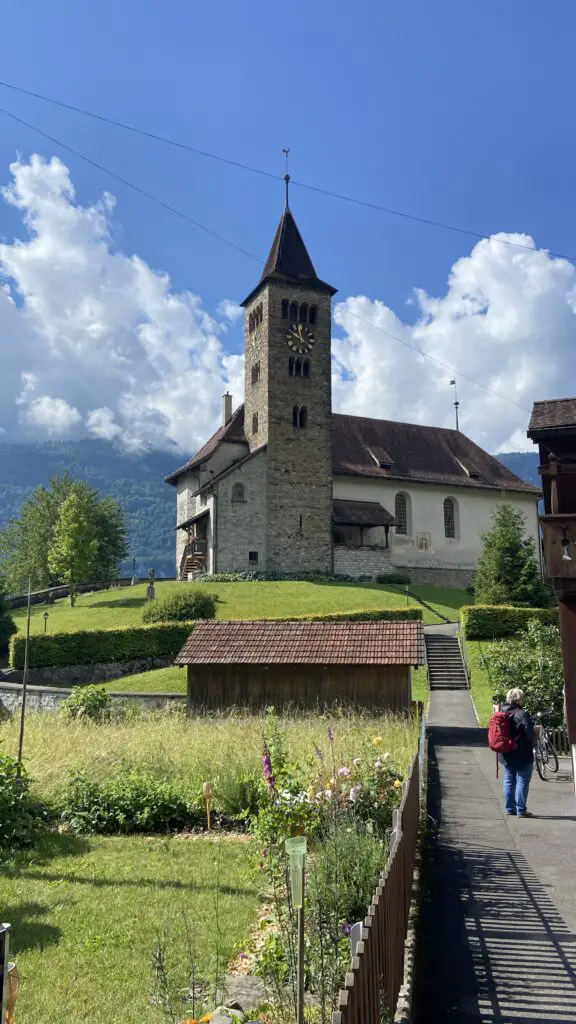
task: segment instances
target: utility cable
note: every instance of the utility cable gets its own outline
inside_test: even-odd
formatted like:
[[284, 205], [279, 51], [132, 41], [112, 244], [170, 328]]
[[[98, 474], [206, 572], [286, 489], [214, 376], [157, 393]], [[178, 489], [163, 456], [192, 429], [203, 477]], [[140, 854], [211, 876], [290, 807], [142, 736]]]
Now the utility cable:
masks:
[[[53, 98], [43, 94], [0, 80], [0, 86], [56, 106], [171, 146], [218, 162], [276, 180], [282, 180], [282, 176], [248, 164], [201, 149], [153, 132]], [[508, 239], [498, 238], [467, 228], [428, 218], [342, 193], [329, 190], [323, 187], [292, 179], [292, 184], [303, 189], [399, 218], [483, 240], [491, 240], [508, 246], [533, 252], [539, 251], [532, 246]], [[576, 263], [576, 257], [551, 250], [545, 250], [550, 256]]]

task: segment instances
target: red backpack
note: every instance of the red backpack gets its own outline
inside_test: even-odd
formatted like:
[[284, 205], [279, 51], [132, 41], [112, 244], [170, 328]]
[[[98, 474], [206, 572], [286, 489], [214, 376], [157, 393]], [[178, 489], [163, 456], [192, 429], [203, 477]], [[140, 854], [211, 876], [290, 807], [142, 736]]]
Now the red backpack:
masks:
[[488, 726], [488, 744], [490, 749], [497, 753], [509, 753], [517, 748], [516, 740], [512, 738], [511, 731], [511, 718], [506, 712], [498, 711], [491, 716]]

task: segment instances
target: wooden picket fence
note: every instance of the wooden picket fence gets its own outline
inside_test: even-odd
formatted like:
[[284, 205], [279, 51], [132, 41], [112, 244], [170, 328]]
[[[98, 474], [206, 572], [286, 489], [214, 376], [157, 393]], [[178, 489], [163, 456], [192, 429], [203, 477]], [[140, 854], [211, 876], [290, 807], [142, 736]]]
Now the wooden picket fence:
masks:
[[395, 1010], [404, 976], [404, 956], [419, 828], [422, 796], [421, 778], [425, 745], [425, 725], [423, 721], [418, 754], [414, 755], [404, 789], [400, 807], [394, 813], [388, 860], [372, 899], [352, 961], [350, 970], [346, 975], [344, 988], [339, 994], [338, 1010], [332, 1013], [331, 1024], [380, 1024], [383, 1012]]
[[552, 727], [547, 729], [549, 737], [556, 751], [560, 755], [566, 755], [570, 754], [570, 746], [566, 729], [563, 725], [559, 727]]

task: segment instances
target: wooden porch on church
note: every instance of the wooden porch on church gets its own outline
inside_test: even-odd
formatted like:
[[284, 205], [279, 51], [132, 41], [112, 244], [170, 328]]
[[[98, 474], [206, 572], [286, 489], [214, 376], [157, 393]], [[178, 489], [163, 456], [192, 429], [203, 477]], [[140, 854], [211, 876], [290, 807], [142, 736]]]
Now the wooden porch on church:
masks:
[[208, 539], [210, 512], [206, 509], [178, 526], [176, 529], [186, 531], [186, 540], [180, 560], [179, 571], [179, 579], [183, 581], [193, 579], [208, 572]]
[[378, 502], [359, 501], [344, 499], [333, 499], [333, 531], [334, 573], [356, 577], [365, 576], [373, 578], [380, 574], [385, 574], [391, 571], [389, 535], [390, 528], [395, 525], [394, 517]]

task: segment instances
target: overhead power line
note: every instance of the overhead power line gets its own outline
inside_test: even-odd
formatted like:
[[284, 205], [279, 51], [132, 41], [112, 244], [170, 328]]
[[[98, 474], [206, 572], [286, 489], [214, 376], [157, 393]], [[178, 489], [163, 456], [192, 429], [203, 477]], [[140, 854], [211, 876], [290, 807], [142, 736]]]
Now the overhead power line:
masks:
[[[263, 265], [265, 261], [229, 239], [207, 227], [177, 208], [146, 190], [97, 161], [2, 107], [0, 107], [0, 112], [18, 123], [35, 132], [131, 189], [139, 194], [244, 255]], [[413, 345], [376, 324], [347, 309], [346, 313], [426, 359], [441, 366], [450, 373], [468, 381], [499, 399], [515, 406], [525, 412], [531, 411], [486, 385]]]
[[[0, 86], [13, 91], [122, 129], [193, 154], [262, 176], [277, 180], [283, 180], [281, 175], [208, 151], [133, 125], [13, 84], [0, 80]], [[331, 190], [292, 178], [292, 184], [306, 190], [368, 209], [421, 224], [483, 240], [491, 240], [507, 246], [534, 252], [534, 247], [507, 239], [497, 238], [475, 230], [439, 221]], [[576, 263], [576, 257], [551, 250], [546, 250], [550, 256], [563, 259]]]
[[258, 257], [229, 239], [201, 223], [179, 209], [139, 186], [102, 164], [87, 156], [71, 146], [4, 108], [0, 106], [0, 112], [15, 121], [33, 131], [94, 167], [110, 176], [124, 185], [167, 210], [173, 214], [246, 256], [263, 264], [263, 261]]

